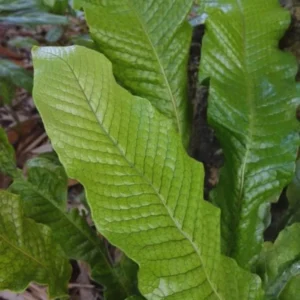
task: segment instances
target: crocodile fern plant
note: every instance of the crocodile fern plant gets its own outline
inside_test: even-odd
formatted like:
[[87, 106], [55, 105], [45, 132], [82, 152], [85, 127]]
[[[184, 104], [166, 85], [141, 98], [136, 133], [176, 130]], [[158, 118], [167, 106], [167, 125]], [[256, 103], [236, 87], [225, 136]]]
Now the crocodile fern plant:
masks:
[[[295, 300], [299, 298], [300, 268], [300, 224], [292, 221], [279, 235], [274, 243], [264, 242], [263, 233], [270, 221], [270, 204], [277, 200], [282, 190], [292, 179], [299, 140], [295, 111], [298, 104], [295, 79], [297, 68], [294, 57], [278, 49], [278, 42], [289, 25], [290, 16], [275, 0], [226, 0], [202, 1], [200, 8], [207, 15], [205, 35], [203, 41], [199, 82], [205, 84], [209, 81], [208, 118], [223, 148], [225, 161], [217, 188], [211, 193], [209, 201], [203, 199], [204, 170], [202, 164], [189, 157], [186, 151], [191, 127], [190, 107], [187, 98], [186, 71], [192, 30], [185, 19], [192, 6], [192, 0], [129, 0], [76, 0], [75, 5], [83, 8], [97, 51], [78, 46], [34, 48], [32, 52], [34, 64], [34, 99], [59, 160], [47, 156], [36, 158], [28, 163], [27, 180], [13, 166], [11, 149], [2, 133], [2, 170], [15, 178], [9, 192], [0, 192], [1, 210], [0, 289], [22, 290], [32, 281], [49, 285], [50, 298], [62, 296], [70, 273], [66, 258], [88, 261], [92, 270], [92, 277], [106, 287], [105, 299], [195, 300], [214, 299], [246, 300], [263, 299]], [[102, 243], [76, 211], [65, 212], [66, 184], [67, 175], [83, 184], [96, 228], [107, 239], [127, 255], [116, 265], [111, 265]], [[22, 266], [29, 261], [35, 261], [25, 272]], [[136, 266], [132, 261], [138, 264], [138, 285], [135, 285]], [[49, 253], [48, 242], [55, 245]], [[6, 265], [14, 265], [8, 272]]]

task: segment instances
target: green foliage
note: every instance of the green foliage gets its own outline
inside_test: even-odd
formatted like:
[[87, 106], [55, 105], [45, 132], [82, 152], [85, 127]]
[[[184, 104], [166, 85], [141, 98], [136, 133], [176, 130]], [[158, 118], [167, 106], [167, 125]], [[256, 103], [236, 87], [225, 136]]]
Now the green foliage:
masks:
[[60, 26], [54, 26], [56, 27], [52, 27], [47, 33], [45, 37], [46, 41], [49, 43], [54, 43], [58, 41], [62, 36], [64, 32], [64, 29]]
[[186, 69], [192, 32], [190, 25], [186, 22], [186, 17], [192, 5], [193, 0], [152, 0], [146, 1], [134, 0], [126, 1], [112, 0], [108, 1], [102, 0], [75, 0], [77, 7], [83, 6], [91, 34], [99, 50], [112, 61], [114, 73], [118, 81], [135, 95], [147, 98], [160, 112], [170, 118], [181, 135], [185, 145], [188, 145], [191, 119], [187, 98], [187, 74]]
[[[52, 10], [56, 12], [62, 13], [62, 7], [59, 6], [60, 4], [65, 5], [63, 2], [68, 2], [65, 0], [56, 0], [55, 3], [57, 3], [57, 10], [55, 10], [55, 5], [54, 7], [45, 5], [43, 0], [0, 0], [0, 21], [8, 24], [27, 25], [53, 24], [68, 24], [68, 18], [64, 16], [54, 14], [50, 12]], [[46, 2], [50, 1], [45, 1]]]
[[96, 44], [95, 43], [90, 37], [90, 36], [86, 34], [82, 34], [84, 35], [77, 36], [73, 38], [72, 37], [72, 41], [75, 45], [79, 45], [84, 46], [87, 48], [93, 49], [96, 50], [97, 48]]
[[[68, 5], [68, 0], [0, 0], [0, 23], [8, 24], [25, 25], [55, 24], [58, 25], [68, 23], [68, 18], [64, 16], [53, 14], [56, 13], [64, 13]], [[32, 91], [32, 75], [23, 68], [8, 60], [0, 59], [0, 105], [6, 104], [10, 104], [15, 94], [16, 87], [21, 87], [30, 92]], [[19, 48], [30, 48], [39, 43], [30, 37], [17, 37], [7, 43], [10, 44], [8, 45]], [[54, 43], [63, 35], [63, 28], [58, 26], [52, 28], [47, 32], [46, 39], [49, 43]]]
[[[2, 59], [0, 62], [0, 81], [1, 85], [0, 94], [0, 103], [3, 102], [2, 104], [9, 104], [14, 96], [14, 91], [17, 86], [22, 87], [31, 93], [32, 87], [32, 75], [21, 67], [10, 61]], [[1, 100], [2, 97], [2, 102]]]
[[299, 297], [300, 291], [300, 275], [299, 275], [292, 277], [288, 283], [286, 285], [284, 289], [280, 294], [279, 300], [287, 300], [296, 299]]
[[12, 38], [7, 42], [10, 47], [15, 47], [13, 48], [21, 49], [25, 48], [26, 49], [30, 49], [35, 45], [37, 46], [39, 43], [34, 39], [30, 37], [25, 37], [17, 36], [13, 38]]
[[289, 227], [288, 227], [281, 232], [274, 244], [269, 242], [265, 243], [262, 253], [261, 253], [258, 265], [258, 272], [264, 280], [264, 287], [265, 285], [267, 299], [286, 299], [290, 300], [299, 298], [291, 295], [296, 295], [296, 291], [299, 291], [299, 286], [295, 282], [299, 283], [300, 269], [300, 223], [296, 223]]
[[6, 79], [16, 86], [18, 86], [22, 87], [28, 91], [31, 92], [32, 88], [32, 77], [30, 73], [23, 69], [23, 68], [8, 60], [1, 60], [0, 63], [0, 78]]
[[1, 79], [0, 84], [0, 105], [10, 104], [14, 96], [15, 92], [15, 88], [11, 82], [9, 80], [5, 79]]
[[224, 151], [225, 162], [218, 185], [212, 195], [212, 200], [222, 209], [222, 245], [225, 253], [237, 259], [240, 265], [250, 267], [254, 264], [263, 242], [263, 232], [269, 216], [269, 203], [278, 199], [282, 189], [292, 178], [299, 139], [297, 130], [298, 126], [295, 116], [295, 112], [297, 104], [295, 78], [297, 67], [295, 60], [291, 55], [281, 52], [278, 48], [278, 42], [289, 25], [290, 17], [279, 5], [277, 0], [264, 1], [263, 6], [261, 0], [239, 1], [220, 0], [215, 2], [222, 10], [211, 8], [206, 26], [206, 34], [203, 40], [200, 81], [210, 80], [208, 115], [209, 122], [213, 127]]
[[34, 88], [34, 99], [43, 119], [47, 132], [69, 176], [77, 179], [84, 185], [94, 221], [98, 230], [113, 243], [139, 264], [139, 289], [147, 299], [204, 299], [209, 297], [213, 299], [261, 299], [260, 282], [258, 277], [240, 269], [234, 261], [221, 255], [220, 251], [219, 218], [219, 210], [200, 198], [203, 192], [203, 166], [186, 155], [179, 137], [169, 120], [155, 110], [147, 100], [133, 96], [117, 84], [112, 74], [112, 66], [104, 56], [94, 51], [79, 46], [62, 48], [47, 47], [33, 49], [33, 58], [35, 71]]
[[51, 8], [51, 12], [53, 12], [59, 14], [63, 14], [66, 10], [68, 6], [68, 0], [43, 0], [44, 4], [49, 7]]
[[[104, 294], [106, 300], [161, 300], [202, 300], [207, 299], [246, 300], [297, 300], [299, 295], [300, 265], [299, 182], [297, 175], [287, 189], [290, 206], [280, 225], [293, 224], [282, 231], [274, 243], [263, 243], [263, 232], [270, 220], [269, 203], [277, 200], [282, 190], [292, 179], [299, 140], [295, 111], [300, 99], [297, 95], [295, 82], [296, 64], [292, 57], [278, 50], [278, 42], [289, 24], [289, 17], [275, 0], [251, 0], [202, 0], [200, 20], [206, 19], [206, 34], [203, 40], [200, 83], [209, 85], [208, 118], [220, 141], [225, 155], [225, 162], [218, 185], [211, 195], [212, 204], [203, 200], [204, 167], [186, 154], [191, 121], [187, 96], [187, 64], [192, 31], [186, 20], [193, 0], [127, 0], [75, 0], [77, 7], [83, 7], [93, 40], [86, 36], [80, 36], [73, 42], [87, 46], [34, 48], [34, 99], [59, 160], [54, 155], [43, 155], [27, 162], [25, 179], [16, 167], [13, 152], [4, 131], [0, 129], [0, 171], [12, 177], [14, 181], [9, 190], [20, 195], [21, 203], [16, 195], [0, 192], [0, 203], [3, 207], [0, 216], [4, 248], [0, 247], [0, 262], [13, 264], [12, 272], [5, 273], [0, 266], [0, 288], [23, 290], [32, 281], [49, 285], [50, 297], [63, 296], [69, 274], [66, 258], [86, 261], [91, 267], [92, 277], [106, 287]], [[76, 210], [67, 210], [67, 173], [71, 177], [83, 184], [89, 209], [97, 230], [124, 253], [112, 260], [102, 238], [86, 223], [85, 215]], [[21, 12], [64, 13], [68, 5], [66, 0], [1, 1], [5, 19], [29, 17]], [[0, 68], [2, 99], [7, 102], [13, 96], [11, 86], [27, 85], [10, 71], [5, 64]], [[57, 26], [49, 31], [45, 39], [54, 44], [63, 33], [63, 27]], [[20, 272], [29, 259], [33, 262], [24, 274]], [[35, 17], [28, 24], [39, 22]], [[137, 290], [137, 269], [139, 265], [138, 286]], [[38, 263], [43, 265], [42, 271], [37, 267]], [[12, 251], [6, 249], [13, 244]]]
[[125, 299], [128, 300], [140, 300], [145, 299], [139, 296], [132, 296], [128, 298]]
[[14, 177], [18, 176], [19, 173], [16, 167], [15, 157], [13, 148], [10, 144], [7, 138], [5, 131], [1, 128], [0, 129], [0, 172], [9, 176]]
[[300, 222], [300, 160], [298, 159], [296, 163], [296, 168], [293, 180], [292, 181], [287, 188], [286, 193], [287, 199], [288, 197], [289, 205], [288, 211], [286, 214], [284, 223], [291, 224], [295, 222]]
[[[108, 258], [104, 244], [75, 209], [68, 212], [66, 208], [67, 198], [67, 178], [63, 168], [53, 156], [46, 155], [32, 159], [28, 162], [27, 167], [28, 181], [21, 178], [15, 180], [10, 189], [13, 192], [20, 195], [23, 202], [24, 210], [24, 214], [39, 223], [43, 223], [51, 228], [56, 242], [60, 244], [68, 258], [86, 261], [91, 266], [93, 279], [106, 286], [107, 290], [105, 294], [107, 300], [123, 299], [136, 292], [134, 277], [136, 273], [136, 267], [125, 259], [117, 266], [114, 269]], [[123, 267], [127, 269], [127, 273], [122, 272]], [[129, 274], [130, 278], [126, 278]]]
[[124, 256], [113, 266], [110, 262], [103, 242], [89, 226], [77, 210], [67, 211], [66, 205], [67, 195], [67, 177], [63, 168], [54, 154], [45, 154], [39, 157], [29, 160], [26, 167], [28, 177], [26, 181], [21, 175], [21, 171], [16, 168], [14, 156], [14, 150], [8, 141], [4, 130], [0, 128], [0, 171], [5, 174], [9, 175], [15, 179], [9, 190], [14, 193], [20, 195], [23, 205], [24, 216], [30, 218], [39, 223], [45, 224], [51, 228], [54, 240], [60, 245], [68, 258], [73, 259], [86, 261], [91, 266], [92, 274], [92, 278], [106, 287], [105, 293], [105, 299], [110, 300], [123, 299], [127, 296], [138, 293], [136, 286], [136, 278], [137, 268], [134, 263]]
[[71, 268], [61, 248], [53, 239], [51, 231], [48, 227], [36, 223], [30, 219], [24, 217], [20, 201], [17, 196], [4, 191], [0, 191], [0, 204], [1, 208], [0, 213], [0, 290], [7, 289], [19, 292], [24, 290], [33, 281], [40, 284], [47, 284], [50, 298], [62, 297], [67, 294], [67, 286], [70, 276]]

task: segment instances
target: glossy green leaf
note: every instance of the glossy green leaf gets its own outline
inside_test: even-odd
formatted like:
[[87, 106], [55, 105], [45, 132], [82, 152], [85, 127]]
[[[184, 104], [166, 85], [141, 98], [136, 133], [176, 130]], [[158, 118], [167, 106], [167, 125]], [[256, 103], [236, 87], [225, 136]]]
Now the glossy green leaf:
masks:
[[147, 98], [160, 112], [170, 118], [181, 135], [185, 145], [189, 142], [190, 118], [188, 111], [187, 88], [187, 66], [192, 30], [186, 19], [192, 5], [193, 0], [150, 0], [146, 1], [134, 0], [125, 1], [113, 0], [77, 0], [77, 6], [83, 6], [92, 37], [95, 41], [99, 50], [107, 56], [113, 64], [113, 70], [118, 81], [135, 95]]
[[289, 281], [280, 295], [279, 300], [295, 300], [299, 299], [300, 291], [300, 275], [296, 275], [298, 276], [295, 276]]
[[[134, 282], [130, 282], [126, 276], [128, 275], [117, 268], [113, 268], [106, 255], [107, 251], [102, 241], [75, 209], [68, 213], [66, 208], [67, 198], [67, 178], [63, 167], [52, 158], [46, 156], [32, 159], [27, 164], [28, 180], [16, 179], [11, 187], [11, 191], [20, 195], [24, 203], [24, 212], [26, 216], [31, 218], [40, 223], [46, 224], [52, 229], [55, 240], [60, 244], [68, 257], [73, 259], [87, 261], [91, 267], [93, 279], [106, 286], [107, 290], [105, 294], [107, 300], [123, 299], [134, 293]], [[132, 268], [136, 274], [136, 269]]]
[[97, 228], [110, 242], [118, 247], [139, 264], [139, 289], [145, 297], [152, 300], [167, 299], [171, 300], [186, 299], [196, 300], [209, 299], [260, 299], [260, 279], [256, 276], [241, 270], [234, 261], [220, 255], [219, 209], [202, 199], [204, 174], [202, 165], [189, 157], [186, 153], [179, 136], [168, 119], [156, 111], [146, 99], [133, 96], [117, 84], [113, 76], [111, 63], [100, 53], [78, 46], [62, 48], [34, 48], [33, 55], [35, 72], [34, 99], [53, 145], [69, 176], [77, 179], [84, 185], [94, 221]]
[[[288, 299], [286, 298], [281, 298], [281, 293], [292, 278], [300, 275], [300, 223], [296, 223], [291, 226], [284, 229], [273, 244], [269, 242], [265, 243], [263, 250], [261, 254], [257, 268], [258, 272], [264, 280], [264, 287], [265, 285], [267, 299]], [[289, 293], [286, 289], [286, 294], [293, 292], [288, 287]], [[299, 298], [291, 298], [288, 300], [296, 300]]]
[[212, 9], [206, 25], [206, 34], [203, 40], [200, 74], [200, 82], [210, 80], [208, 118], [222, 146], [225, 157], [225, 165], [222, 170], [218, 186], [212, 194], [212, 200], [222, 209], [222, 236], [224, 253], [235, 258], [240, 265], [248, 267], [255, 262], [263, 241], [263, 234], [269, 212], [269, 203], [278, 199], [282, 189], [292, 178], [299, 139], [297, 131], [298, 126], [295, 116], [297, 104], [295, 78], [297, 67], [294, 57], [277, 49], [279, 40], [289, 25], [290, 19], [288, 12], [281, 8], [277, 0], [265, 0], [262, 5], [261, 0], [246, 0], [234, 1], [218, 0], [224, 11]]
[[190, 23], [193, 27], [202, 24], [204, 24], [206, 20], [208, 17], [208, 12], [213, 12], [212, 8], [216, 8], [221, 9], [225, 12], [231, 9], [232, 9], [233, 5], [236, 5], [236, 0], [229, 1], [223, 0], [195, 0], [194, 3], [194, 12], [198, 15], [189, 21]]
[[4, 174], [8, 175], [12, 177], [16, 177], [19, 173], [17, 169], [16, 164], [14, 150], [12, 146], [9, 142], [5, 131], [3, 128], [0, 128], [0, 172]]
[[21, 67], [10, 61], [9, 60], [1, 59], [0, 62], [0, 81], [2, 77], [4, 80], [8, 80], [15, 85], [19, 87], [23, 87], [25, 89], [29, 92], [33, 91], [32, 90], [32, 77], [30, 73]]
[[56, 3], [57, 2], [60, 0], [43, 0], [43, 2], [46, 6], [50, 7], [54, 7]]
[[54, 242], [50, 228], [41, 224], [37, 224], [32, 220], [24, 217], [21, 205], [18, 196], [4, 191], [0, 191], [0, 204], [1, 208], [0, 213], [0, 290], [7, 289], [18, 292], [25, 290], [30, 282], [34, 282], [48, 285], [48, 290], [50, 298], [54, 298], [67, 295], [67, 286], [71, 273], [71, 267], [62, 250], [59, 245]]

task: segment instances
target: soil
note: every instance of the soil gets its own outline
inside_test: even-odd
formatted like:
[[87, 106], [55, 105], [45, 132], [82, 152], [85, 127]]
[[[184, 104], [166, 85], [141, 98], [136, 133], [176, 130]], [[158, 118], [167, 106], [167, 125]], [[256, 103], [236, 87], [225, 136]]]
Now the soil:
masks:
[[205, 183], [204, 198], [208, 199], [209, 191], [218, 183], [218, 171], [223, 163], [223, 157], [221, 148], [212, 128], [208, 124], [207, 119], [208, 91], [208, 87], [203, 85], [199, 85], [198, 80], [199, 65], [201, 57], [201, 46], [202, 40], [205, 30], [204, 25], [200, 25], [194, 28], [192, 42], [190, 52], [189, 66], [188, 70], [189, 82], [189, 96], [193, 109], [192, 127], [189, 151], [190, 156], [203, 163], [205, 168]]

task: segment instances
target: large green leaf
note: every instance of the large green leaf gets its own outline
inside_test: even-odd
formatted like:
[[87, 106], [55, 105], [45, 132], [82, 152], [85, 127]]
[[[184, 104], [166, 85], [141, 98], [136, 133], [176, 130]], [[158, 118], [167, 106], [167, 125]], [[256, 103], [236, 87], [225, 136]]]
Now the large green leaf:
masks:
[[277, 47], [280, 38], [288, 26], [290, 19], [288, 13], [281, 8], [277, 0], [230, 1], [217, 1], [224, 10], [210, 9], [206, 33], [203, 41], [200, 81], [210, 80], [208, 115], [209, 122], [214, 128], [223, 148], [225, 157], [225, 165], [221, 171], [220, 181], [212, 195], [212, 199], [222, 210], [222, 239], [225, 253], [237, 259], [238, 263], [243, 266], [249, 266], [255, 260], [263, 242], [263, 232], [269, 209], [269, 202], [277, 200], [283, 187], [291, 180], [294, 168], [298, 141], [297, 124], [295, 113], [297, 104], [295, 100], [296, 94], [295, 76], [297, 69], [296, 61], [291, 55], [279, 51]]
[[192, 31], [190, 25], [186, 22], [186, 17], [192, 5], [193, 0], [128, 0], [124, 1], [114, 0], [77, 0], [77, 6], [83, 6], [92, 37], [95, 41], [99, 50], [103, 53], [112, 61], [114, 74], [124, 87], [128, 89], [135, 95], [147, 98], [158, 110], [170, 118], [182, 136], [185, 146], [188, 142], [190, 126], [190, 120], [188, 112], [187, 87], [187, 64]]
[[8, 289], [14, 291], [24, 291], [31, 281], [41, 284], [47, 284], [50, 297], [55, 298], [67, 295], [67, 286], [71, 273], [71, 268], [68, 261], [59, 245], [54, 242], [50, 229], [44, 225], [38, 224], [32, 220], [24, 217], [21, 205], [18, 196], [4, 191], [0, 191], [0, 204], [1, 208], [0, 213], [0, 290]]
[[[298, 300], [299, 295], [295, 298], [291, 296], [295, 289], [294, 283], [289, 282], [295, 280], [299, 283], [300, 267], [300, 223], [296, 223], [291, 226], [283, 230], [279, 235], [274, 244], [269, 242], [265, 243], [263, 250], [261, 254], [257, 268], [258, 272], [264, 280], [264, 283], [266, 291], [266, 295], [268, 299], [281, 299]], [[284, 296], [281, 297], [281, 292], [285, 289]], [[288, 294], [292, 298], [286, 298]]]
[[126, 274], [121, 272], [120, 268], [113, 268], [106, 254], [107, 252], [103, 243], [96, 234], [79, 214], [77, 210], [67, 212], [66, 208], [67, 192], [67, 178], [63, 167], [52, 158], [47, 156], [35, 158], [29, 161], [27, 165], [28, 180], [16, 179], [10, 189], [15, 193], [20, 195], [24, 203], [24, 211], [25, 215], [40, 223], [46, 224], [52, 229], [55, 240], [60, 244], [68, 257], [73, 259], [87, 261], [91, 267], [93, 280], [94, 279], [107, 287], [105, 294], [107, 300], [123, 299], [134, 293], [134, 283], [127, 279]]
[[112, 243], [122, 250], [140, 266], [139, 277], [139, 288], [147, 299], [177, 299], [260, 299], [260, 282], [259, 278], [240, 269], [234, 261], [220, 255], [219, 210], [202, 199], [204, 174], [202, 165], [191, 158], [186, 154], [180, 138], [167, 118], [156, 111], [147, 100], [133, 96], [118, 85], [113, 77], [111, 64], [103, 55], [80, 46], [62, 48], [35, 48], [33, 55], [35, 72], [34, 91], [34, 100], [44, 121], [47, 132], [69, 176], [78, 179], [85, 187], [93, 218], [98, 230]]

